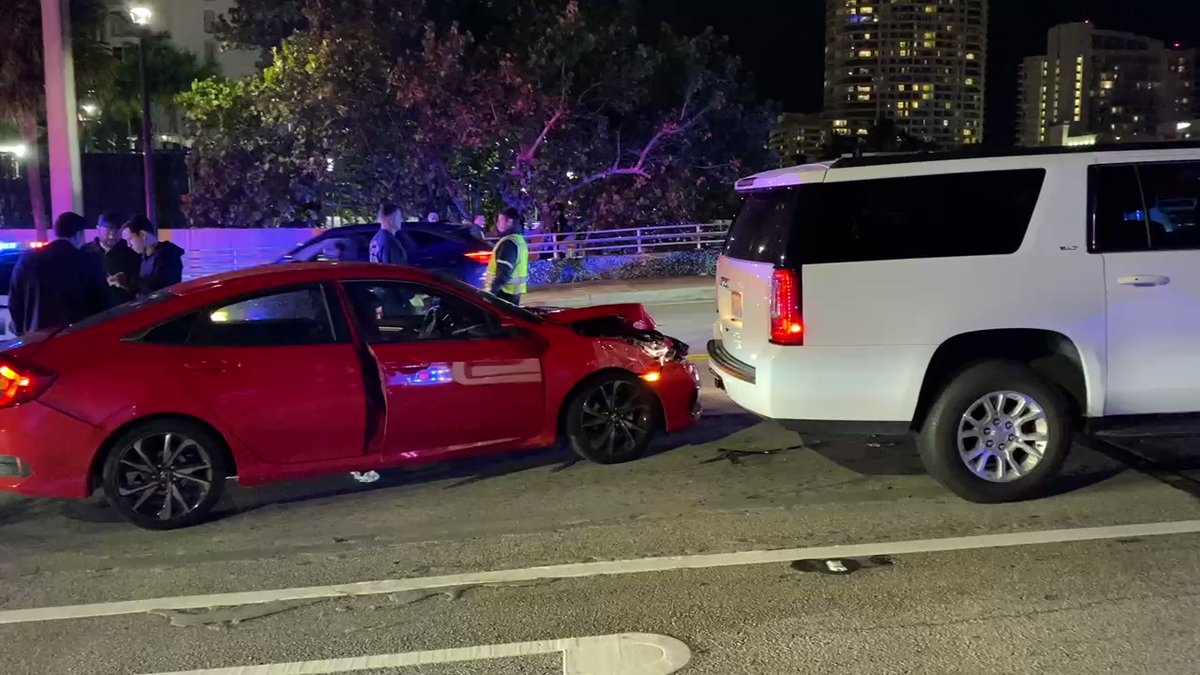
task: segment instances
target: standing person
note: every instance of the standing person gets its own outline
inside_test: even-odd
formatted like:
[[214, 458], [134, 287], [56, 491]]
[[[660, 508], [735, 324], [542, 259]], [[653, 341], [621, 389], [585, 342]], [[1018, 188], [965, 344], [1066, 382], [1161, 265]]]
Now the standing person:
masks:
[[519, 212], [510, 206], [497, 216], [496, 226], [498, 231], [502, 236], [494, 248], [493, 255], [488, 267], [485, 285], [486, 289], [498, 297], [518, 305], [527, 288], [528, 270], [528, 245], [523, 234], [523, 224]]
[[136, 285], [129, 284], [124, 287], [142, 297], [182, 281], [183, 263], [182, 258], [185, 252], [182, 248], [169, 241], [160, 241], [157, 234], [157, 227], [145, 217], [135, 215], [124, 224], [124, 235], [132, 249], [141, 255], [139, 275]]
[[381, 206], [378, 214], [380, 229], [371, 240], [369, 248], [369, 261], [373, 263], [404, 265], [408, 264], [408, 256], [405, 244], [402, 241], [403, 213], [399, 207], [389, 202], [385, 202]]
[[473, 226], [470, 230], [471, 234], [476, 238], [482, 241], [486, 241], [487, 229], [487, 220], [485, 215], [477, 215], [472, 222]]
[[99, 236], [84, 248], [98, 259], [108, 279], [110, 304], [114, 306], [133, 299], [135, 294], [130, 290], [137, 287], [142, 259], [140, 255], [130, 247], [122, 237], [123, 220], [119, 213], [105, 212], [100, 217], [97, 224]]
[[94, 256], [82, 250], [86, 231], [86, 220], [76, 213], [68, 212], [60, 215], [54, 223], [55, 240], [43, 248], [30, 250], [21, 256], [13, 271], [10, 286], [10, 313], [16, 334], [21, 335], [40, 330], [61, 327], [78, 321], [108, 308], [107, 286], [102, 268]]

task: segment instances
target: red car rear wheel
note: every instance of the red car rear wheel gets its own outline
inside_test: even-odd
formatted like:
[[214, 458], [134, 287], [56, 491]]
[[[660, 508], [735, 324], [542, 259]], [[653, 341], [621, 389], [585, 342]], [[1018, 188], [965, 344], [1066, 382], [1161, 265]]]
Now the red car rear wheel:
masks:
[[227, 474], [224, 444], [205, 427], [185, 419], [159, 419], [133, 427], [115, 441], [104, 465], [103, 484], [107, 500], [128, 521], [144, 529], [165, 530], [186, 527], [202, 521], [220, 499]]

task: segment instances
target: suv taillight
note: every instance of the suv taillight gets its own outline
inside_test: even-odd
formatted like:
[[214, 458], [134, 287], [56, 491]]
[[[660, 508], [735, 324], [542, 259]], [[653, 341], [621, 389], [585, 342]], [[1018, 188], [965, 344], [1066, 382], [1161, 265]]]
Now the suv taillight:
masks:
[[52, 374], [37, 370], [8, 361], [0, 361], [0, 408], [10, 408], [34, 400], [44, 392], [53, 382], [56, 377]]
[[790, 269], [775, 269], [772, 277], [771, 298], [771, 343], [783, 345], [804, 345], [804, 326], [801, 314], [801, 290], [798, 272]]

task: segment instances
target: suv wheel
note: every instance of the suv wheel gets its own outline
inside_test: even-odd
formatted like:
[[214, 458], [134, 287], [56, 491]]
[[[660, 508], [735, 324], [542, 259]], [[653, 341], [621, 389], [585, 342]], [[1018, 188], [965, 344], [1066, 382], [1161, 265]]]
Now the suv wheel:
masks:
[[918, 440], [919, 451], [926, 468], [937, 480], [964, 499], [982, 503], [1020, 500], [1039, 495], [1056, 476], [1064, 463], [1072, 443], [1072, 433], [1067, 400], [1062, 390], [1025, 365], [1017, 362], [989, 361], [967, 368], [949, 382], [939, 394], [926, 419]]
[[106, 499], [128, 521], [144, 529], [167, 530], [190, 526], [200, 522], [208, 515], [221, 496], [227, 473], [223, 443], [206, 429], [187, 420], [161, 419], [136, 426], [117, 439], [106, 459], [103, 469], [103, 483]]

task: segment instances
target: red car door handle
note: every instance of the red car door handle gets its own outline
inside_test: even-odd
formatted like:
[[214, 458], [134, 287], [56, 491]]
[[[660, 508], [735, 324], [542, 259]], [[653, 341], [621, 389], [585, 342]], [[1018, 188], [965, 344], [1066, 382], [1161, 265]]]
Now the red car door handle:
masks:
[[429, 364], [418, 364], [414, 365], [406, 365], [397, 367], [397, 372], [405, 374], [413, 374], [430, 368]]
[[185, 369], [197, 371], [224, 371], [231, 367], [228, 361], [220, 360], [218, 361], [202, 361], [186, 362], [183, 364]]

